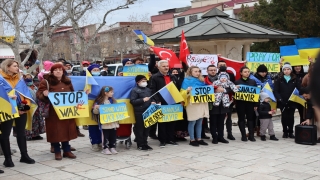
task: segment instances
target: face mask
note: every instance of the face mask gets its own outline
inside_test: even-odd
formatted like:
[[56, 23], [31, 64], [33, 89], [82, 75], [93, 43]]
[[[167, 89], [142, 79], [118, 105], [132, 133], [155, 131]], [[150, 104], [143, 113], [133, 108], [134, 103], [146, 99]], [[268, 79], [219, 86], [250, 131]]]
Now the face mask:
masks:
[[142, 87], [146, 87], [148, 85], [147, 82], [142, 82], [138, 84], [140, 85], [138, 86]]
[[87, 69], [87, 67], [83, 67], [83, 71], [86, 71]]
[[92, 75], [95, 76], [99, 76], [100, 74], [100, 72], [92, 72]]

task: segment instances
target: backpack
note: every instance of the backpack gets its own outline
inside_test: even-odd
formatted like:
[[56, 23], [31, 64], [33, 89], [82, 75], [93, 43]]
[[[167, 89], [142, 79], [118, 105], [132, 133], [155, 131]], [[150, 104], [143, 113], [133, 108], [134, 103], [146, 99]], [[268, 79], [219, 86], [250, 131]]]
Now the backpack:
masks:
[[[49, 117], [49, 107], [50, 103], [46, 103], [41, 101], [39, 101], [38, 105], [39, 111], [42, 117], [47, 118]], [[45, 80], [47, 84], [47, 89], [49, 92], [49, 84], [47, 80]]]

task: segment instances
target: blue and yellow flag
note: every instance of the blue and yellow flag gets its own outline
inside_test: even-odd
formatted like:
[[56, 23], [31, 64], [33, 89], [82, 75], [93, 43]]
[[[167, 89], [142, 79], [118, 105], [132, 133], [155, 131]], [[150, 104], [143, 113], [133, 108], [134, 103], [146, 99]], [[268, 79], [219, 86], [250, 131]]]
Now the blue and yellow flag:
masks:
[[303, 106], [305, 106], [305, 102], [306, 102], [304, 98], [302, 97], [304, 96], [299, 95], [299, 91], [295, 88], [289, 99], [289, 101], [295, 102], [302, 105]]
[[169, 105], [178, 103], [183, 101], [183, 98], [179, 92], [177, 88], [173, 82], [170, 82], [170, 83], [166, 85], [166, 86], [159, 90], [159, 93], [162, 97]]
[[87, 90], [90, 94], [92, 91], [92, 86], [94, 85], [98, 85], [98, 84], [95, 80], [91, 74], [87, 69], [86, 71], [86, 77], [84, 91], [86, 92]]
[[150, 46], [154, 46], [155, 45], [153, 41], [142, 32], [144, 31], [138, 30], [133, 30], [134, 33], [138, 36], [141, 41]]
[[276, 102], [276, 99], [273, 93], [272, 89], [269, 84], [268, 81], [264, 87], [263, 87], [262, 91], [268, 94], [270, 98], [273, 102]]
[[[130, 117], [123, 120], [119, 121], [120, 124], [131, 124], [135, 123], [133, 108], [130, 102], [130, 95], [131, 91], [136, 85], [135, 81], [135, 77], [123, 77], [119, 76], [115, 77], [103, 76], [100, 76], [96, 77], [92, 77], [97, 83], [97, 85], [93, 86], [92, 89], [91, 93], [89, 95], [89, 99], [88, 106], [89, 104], [89, 109], [92, 109], [93, 104], [96, 97], [99, 93], [102, 87], [105, 86], [110, 86], [114, 88], [114, 98], [116, 99], [117, 103], [124, 102], [126, 103], [128, 111], [128, 114]], [[81, 76], [71, 76], [72, 83], [75, 91], [81, 91], [83, 90], [86, 83], [85, 78], [87, 77]], [[92, 117], [92, 113], [90, 110], [88, 118], [77, 118], [76, 121], [77, 125], [97, 125], [97, 123]]]
[[303, 38], [299, 39], [296, 39], [294, 40], [296, 45], [301, 59], [304, 60], [308, 60], [308, 57], [315, 59], [317, 56], [320, 50], [320, 38]]
[[[7, 93], [3, 87], [4, 86], [0, 85], [0, 99], [1, 109], [0, 114], [2, 117], [14, 114], [16, 113], [16, 110], [12, 103], [10, 103], [10, 99]], [[1, 118], [0, 116], [0, 121], [6, 118]]]
[[288, 62], [293, 66], [304, 65], [308, 65], [309, 63], [308, 59], [301, 59], [296, 45], [292, 45], [288, 46], [280, 46], [280, 54], [284, 60], [284, 62], [282, 63]]
[[206, 84], [198, 79], [198, 78], [191, 77], [187, 77], [183, 80], [182, 85], [180, 91], [180, 93], [183, 99], [184, 105], [184, 106], [188, 106], [190, 99], [190, 95], [191, 91], [188, 95], [187, 89], [190, 87], [192, 88], [201, 86], [205, 86]]

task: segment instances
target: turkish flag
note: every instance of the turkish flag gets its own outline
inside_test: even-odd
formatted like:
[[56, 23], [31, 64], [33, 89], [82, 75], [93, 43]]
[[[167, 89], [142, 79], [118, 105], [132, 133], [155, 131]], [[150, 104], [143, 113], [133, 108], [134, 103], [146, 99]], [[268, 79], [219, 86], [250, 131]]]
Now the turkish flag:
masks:
[[178, 58], [174, 52], [172, 50], [163, 48], [155, 47], [151, 47], [156, 55], [159, 56], [160, 60], [168, 60], [169, 64], [169, 67], [172, 68], [180, 68], [181, 66], [181, 64]]
[[221, 61], [225, 61], [227, 66], [227, 72], [232, 73], [235, 75], [235, 79], [237, 80], [240, 79], [241, 75], [240, 77], [240, 70], [244, 65], [245, 67], [246, 62], [242, 61], [239, 61], [230, 59], [220, 56], [218, 56], [218, 62]]
[[187, 43], [185, 37], [183, 29], [182, 32], [181, 36], [180, 49], [180, 53], [179, 57], [180, 61], [186, 64], [187, 65], [186, 57], [190, 54], [190, 51], [189, 51]]

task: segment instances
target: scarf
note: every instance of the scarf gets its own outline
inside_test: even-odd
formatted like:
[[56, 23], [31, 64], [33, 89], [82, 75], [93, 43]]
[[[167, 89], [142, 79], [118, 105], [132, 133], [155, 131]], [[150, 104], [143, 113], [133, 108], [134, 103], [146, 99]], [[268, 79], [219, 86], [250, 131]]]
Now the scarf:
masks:
[[286, 82], [289, 82], [291, 78], [291, 76], [289, 75], [284, 75], [284, 80], [285, 78]]
[[181, 89], [184, 90], [185, 90], [189, 87], [192, 87], [205, 86], [206, 84], [198, 79], [199, 78], [191, 77], [186, 77], [183, 81]]

